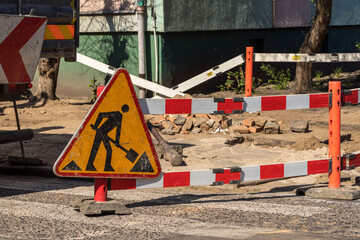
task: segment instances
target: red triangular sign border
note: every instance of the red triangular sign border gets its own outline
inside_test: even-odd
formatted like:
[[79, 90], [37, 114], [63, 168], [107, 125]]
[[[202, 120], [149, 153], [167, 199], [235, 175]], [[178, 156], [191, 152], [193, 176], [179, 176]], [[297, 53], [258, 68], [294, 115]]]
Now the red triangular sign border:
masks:
[[[53, 167], [53, 171], [57, 176], [66, 177], [85, 177], [108, 178], [156, 178], [160, 175], [161, 171], [161, 166], [157, 155], [149, 132], [140, 106], [129, 74], [125, 69], [118, 69], [112, 77], [96, 101], [83, 121], [77, 131], [69, 142], [56, 162]], [[85, 126], [86, 126], [112, 86], [114, 82], [121, 73], [125, 74], [127, 82], [133, 98], [135, 104], [142, 124], [150, 146], [158, 171], [156, 175], [149, 175], [120, 174], [113, 174], [93, 173], [85, 172], [87, 173], [71, 172], [60, 172], [59, 168], [61, 164], [68, 154], [77, 140]]]

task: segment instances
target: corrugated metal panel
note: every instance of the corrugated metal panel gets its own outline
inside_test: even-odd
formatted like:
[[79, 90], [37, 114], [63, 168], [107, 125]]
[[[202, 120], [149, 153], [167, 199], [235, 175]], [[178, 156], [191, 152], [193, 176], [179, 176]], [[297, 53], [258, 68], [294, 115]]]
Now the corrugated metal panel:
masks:
[[311, 11], [312, 3], [308, 0], [275, 0], [275, 17], [274, 27], [279, 28], [298, 27], [302, 27], [311, 25], [312, 16], [311, 15]]

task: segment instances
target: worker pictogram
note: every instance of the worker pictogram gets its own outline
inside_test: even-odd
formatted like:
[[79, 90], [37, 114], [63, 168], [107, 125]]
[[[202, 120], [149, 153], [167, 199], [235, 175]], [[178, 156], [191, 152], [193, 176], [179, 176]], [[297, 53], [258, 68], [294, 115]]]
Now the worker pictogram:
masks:
[[54, 166], [54, 172], [60, 176], [71, 176], [125, 178], [153, 178], [158, 176], [161, 170], [159, 162], [155, 151], [138, 102], [128, 74], [125, 70], [117, 70], [85, 119], [78, 131], [70, 141], [68, 145]]
[[0, 36], [0, 83], [24, 83], [31, 82], [36, 70], [36, 65], [40, 56], [40, 48], [41, 50], [43, 40], [46, 23], [46, 18], [42, 17], [22, 16], [4, 15], [0, 15], [0, 21], [2, 24], [2, 36]]

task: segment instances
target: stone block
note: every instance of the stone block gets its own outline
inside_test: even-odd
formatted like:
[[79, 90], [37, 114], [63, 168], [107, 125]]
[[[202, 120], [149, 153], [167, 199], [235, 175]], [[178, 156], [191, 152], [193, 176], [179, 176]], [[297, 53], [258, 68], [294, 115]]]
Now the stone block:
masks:
[[194, 127], [198, 127], [202, 124], [208, 121], [208, 118], [207, 118], [200, 116], [201, 117], [197, 117], [195, 123], [194, 122]]
[[250, 118], [243, 120], [243, 125], [248, 127], [253, 126], [255, 126], [255, 121], [252, 119], [248, 119]]
[[172, 130], [173, 131], [178, 134], [178, 132], [179, 134], [182, 128], [182, 126], [180, 125], [175, 125]]
[[239, 125], [241, 126], [233, 126], [229, 127], [229, 130], [235, 132], [237, 132], [241, 134], [249, 134], [250, 132], [249, 128], [243, 125]]
[[186, 117], [181, 115], [177, 115], [177, 116], [174, 121], [175, 124], [178, 125], [184, 125], [186, 121]]
[[360, 198], [360, 188], [357, 186], [353, 187], [341, 187], [337, 189], [330, 188], [326, 187], [313, 188], [309, 189], [305, 192], [305, 196], [321, 199], [328, 199], [349, 200], [355, 200]]
[[271, 121], [267, 121], [264, 127], [264, 133], [267, 134], [278, 134], [280, 130], [280, 126], [276, 123]]
[[182, 130], [189, 131], [192, 129], [193, 125], [193, 119], [191, 118], [187, 118], [183, 126], [182, 125]]
[[217, 129], [222, 126], [221, 125], [219, 122], [215, 122], [212, 127], [215, 131]]
[[264, 128], [265, 125], [267, 121], [268, 120], [263, 118], [259, 118], [255, 120], [255, 125], [260, 127], [263, 128]]
[[251, 126], [250, 128], [249, 126], [249, 131], [252, 133], [258, 133], [262, 131], [262, 128], [258, 126]]
[[243, 118], [232, 118], [232, 126], [236, 126], [243, 125]]
[[171, 130], [172, 129], [174, 125], [173, 122], [169, 121], [163, 121], [162, 124], [163, 125], [165, 129], [167, 129]]
[[173, 130], [169, 129], [164, 129], [159, 133], [166, 135], [175, 135], [175, 132]]
[[194, 128], [192, 131], [192, 132], [198, 134], [196, 133], [201, 133], [202, 131], [202, 129], [200, 128]]
[[216, 122], [220, 122], [220, 121], [225, 119], [225, 115], [210, 115], [208, 116]]
[[200, 125], [201, 130], [204, 132], [208, 131], [210, 128], [206, 123], [204, 123]]
[[309, 121], [299, 120], [292, 120], [291, 123], [290, 130], [293, 132], [301, 133], [305, 133], [309, 131]]
[[212, 127], [214, 125], [215, 121], [216, 120], [210, 119], [205, 123], [210, 127]]

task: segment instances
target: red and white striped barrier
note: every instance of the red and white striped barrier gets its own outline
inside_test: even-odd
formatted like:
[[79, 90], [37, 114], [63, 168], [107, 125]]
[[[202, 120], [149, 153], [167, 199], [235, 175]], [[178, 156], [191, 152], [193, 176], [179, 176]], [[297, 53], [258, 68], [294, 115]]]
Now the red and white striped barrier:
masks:
[[235, 184], [241, 183], [241, 168], [237, 167], [230, 168], [207, 170], [198, 170], [178, 172], [164, 172], [157, 178], [149, 181], [144, 179], [111, 179], [108, 187], [112, 190], [137, 189], [148, 188], [161, 188], [172, 187], [187, 186], [210, 185]]
[[[208, 185], [237, 184], [242, 182], [281, 178], [296, 177], [316, 174], [327, 173], [329, 172], [329, 159], [322, 159], [320, 160], [301, 161], [284, 163], [264, 165], [251, 166], [221, 169], [207, 170], [200, 170], [177, 172], [164, 172], [156, 179], [110, 179], [110, 183], [107, 187], [111, 190], [141, 189], [148, 188], [159, 188], [191, 186]], [[344, 155], [342, 158], [342, 170], [349, 170], [360, 166], [360, 151]]]
[[[215, 98], [181, 99], [138, 99], [143, 114], [199, 114], [203, 113], [212, 114], [227, 114], [231, 113], [235, 114], [244, 112], [267, 111], [285, 110], [304, 109], [325, 108], [329, 108], [329, 93], [321, 93], [319, 94], [309, 94], [293, 95], [273, 96], [251, 97], [240, 98], [242, 97], [232, 98]], [[347, 90], [343, 92], [343, 103], [354, 104], [360, 104], [360, 88], [357, 89]]]

